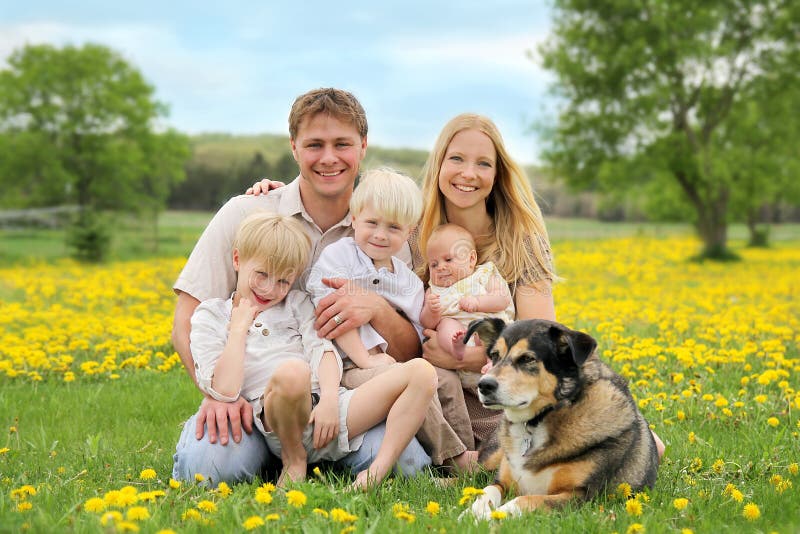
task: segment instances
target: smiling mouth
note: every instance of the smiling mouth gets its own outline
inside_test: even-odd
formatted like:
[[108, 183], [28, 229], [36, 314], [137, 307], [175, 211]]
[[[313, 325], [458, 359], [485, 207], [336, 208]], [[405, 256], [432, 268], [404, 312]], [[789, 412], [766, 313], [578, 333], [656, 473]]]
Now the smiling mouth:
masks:
[[478, 188], [474, 186], [470, 186], [458, 184], [453, 184], [453, 188], [454, 188], [462, 192], [473, 192], [477, 190]]
[[334, 177], [339, 175], [343, 173], [345, 171], [343, 170], [339, 170], [341, 171], [327, 172], [323, 172], [317, 171], [318, 174], [323, 177]]
[[259, 294], [253, 293], [253, 296], [257, 303], [261, 304], [262, 305], [268, 304], [273, 300], [271, 299], [263, 298], [258, 295]]

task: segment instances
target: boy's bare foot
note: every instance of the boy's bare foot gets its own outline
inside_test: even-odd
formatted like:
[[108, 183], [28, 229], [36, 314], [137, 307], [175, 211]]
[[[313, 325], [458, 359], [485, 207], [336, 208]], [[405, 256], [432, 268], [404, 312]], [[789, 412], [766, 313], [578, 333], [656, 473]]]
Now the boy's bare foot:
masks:
[[464, 339], [466, 331], [459, 331], [454, 334], [452, 338], [452, 342], [453, 354], [458, 361], [464, 360], [463, 359], [466, 347], [467, 340]]
[[460, 454], [449, 459], [448, 463], [454, 467], [456, 471], [470, 473], [478, 470], [480, 467], [478, 460], [479, 453], [476, 451], [467, 450]]
[[285, 465], [278, 479], [277, 484], [278, 487], [282, 487], [291, 482], [299, 482], [305, 480], [307, 471], [307, 467], [305, 463], [301, 464]]
[[390, 468], [380, 466], [373, 462], [368, 469], [362, 471], [357, 474], [356, 478], [351, 487], [354, 490], [359, 490], [366, 491], [380, 484], [389, 472]]

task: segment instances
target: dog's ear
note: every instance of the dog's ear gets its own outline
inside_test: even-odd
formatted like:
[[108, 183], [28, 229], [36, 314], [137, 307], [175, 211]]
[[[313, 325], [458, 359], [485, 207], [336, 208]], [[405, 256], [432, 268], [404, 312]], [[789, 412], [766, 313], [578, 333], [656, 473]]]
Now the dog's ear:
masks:
[[488, 319], [476, 320], [471, 322], [463, 339], [465, 344], [476, 332], [482, 343], [487, 349], [492, 346], [499, 336], [506, 324], [502, 319], [496, 318], [486, 318]]
[[559, 356], [568, 356], [576, 366], [580, 367], [594, 351], [597, 345], [596, 341], [589, 335], [585, 333], [569, 329], [561, 325], [552, 325], [549, 332], [551, 339], [555, 342]]

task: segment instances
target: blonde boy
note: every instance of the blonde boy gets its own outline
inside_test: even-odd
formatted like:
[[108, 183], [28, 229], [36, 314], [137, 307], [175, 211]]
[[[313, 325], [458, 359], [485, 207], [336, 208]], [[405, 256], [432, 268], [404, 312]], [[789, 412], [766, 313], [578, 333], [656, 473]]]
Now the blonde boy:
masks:
[[431, 380], [433, 370], [417, 364], [405, 366], [397, 376], [382, 378], [368, 387], [348, 390], [339, 386], [342, 364], [330, 342], [318, 337], [314, 328], [314, 308], [305, 292], [291, 289], [295, 279], [307, 266], [311, 243], [301, 224], [291, 217], [259, 212], [246, 217], [238, 227], [232, 257], [237, 276], [235, 293], [228, 299], [212, 299], [202, 302], [192, 315], [190, 343], [199, 389], [221, 402], [235, 402], [241, 395], [251, 403], [255, 422], [271, 451], [282, 458], [283, 470], [278, 483], [305, 478], [307, 462], [339, 459], [360, 447], [364, 432], [382, 420], [387, 419], [386, 435], [372, 465], [357, 475], [355, 486], [360, 487], [382, 480], [421, 424], [422, 416], [412, 417], [409, 422], [398, 417], [409, 409], [424, 410], [433, 395]]
[[[402, 312], [414, 325], [421, 338], [419, 318], [424, 299], [424, 284], [407, 265], [395, 256], [403, 248], [422, 211], [421, 191], [412, 179], [391, 169], [381, 168], [364, 173], [350, 200], [350, 207], [354, 237], [343, 238], [325, 248], [311, 271], [307, 286], [315, 305], [333, 290], [321, 281], [330, 278], [347, 278], [362, 287], [373, 291], [385, 298], [394, 308]], [[386, 353], [387, 343], [368, 323], [335, 338], [335, 342], [346, 357], [345, 370], [353, 367], [367, 369], [396, 362]], [[343, 384], [348, 385], [346, 372]]]

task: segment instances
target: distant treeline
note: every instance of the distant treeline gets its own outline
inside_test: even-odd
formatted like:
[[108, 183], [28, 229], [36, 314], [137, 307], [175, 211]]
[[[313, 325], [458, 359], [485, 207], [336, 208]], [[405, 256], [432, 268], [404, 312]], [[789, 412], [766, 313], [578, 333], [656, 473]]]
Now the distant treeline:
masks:
[[[246, 136], [223, 134], [202, 134], [191, 138], [192, 154], [185, 167], [186, 179], [173, 187], [167, 203], [170, 209], [215, 211], [231, 197], [242, 193], [256, 180], [263, 177], [288, 182], [295, 178], [299, 171], [290, 150], [288, 137], [270, 134]], [[640, 220], [669, 220], [686, 221], [689, 215], [668, 206], [654, 212], [649, 206], [646, 194], [601, 195], [592, 191], [574, 192], [533, 165], [525, 168], [544, 214], [551, 216], [593, 218], [609, 221]], [[389, 166], [405, 173], [419, 182], [427, 155], [427, 151], [412, 149], [393, 149], [370, 146], [362, 168], [368, 169], [383, 166]], [[766, 222], [800, 222], [800, 207], [787, 205], [769, 205], [762, 208], [762, 220]]]

